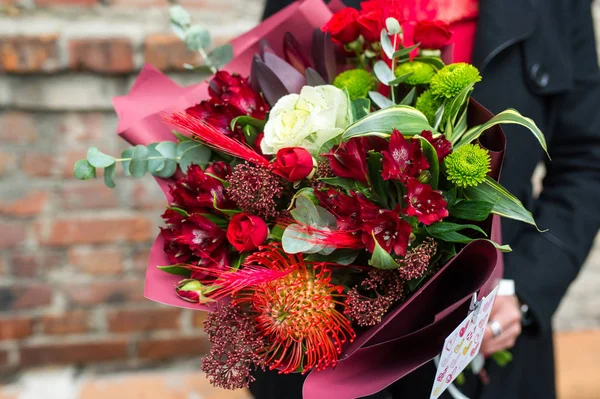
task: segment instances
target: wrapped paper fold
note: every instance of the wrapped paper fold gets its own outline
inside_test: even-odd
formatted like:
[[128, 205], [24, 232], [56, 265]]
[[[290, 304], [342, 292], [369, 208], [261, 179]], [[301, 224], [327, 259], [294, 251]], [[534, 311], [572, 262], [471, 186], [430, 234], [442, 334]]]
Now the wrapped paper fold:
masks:
[[[496, 286], [502, 275], [502, 256], [491, 243], [483, 240], [467, 244], [454, 259], [444, 266], [422, 287], [405, 302], [388, 313], [380, 324], [359, 334], [356, 340], [345, 347], [338, 364], [334, 369], [311, 373], [304, 384], [304, 399], [318, 399], [325, 397], [354, 398], [376, 393], [438, 355], [446, 337], [466, 315], [472, 293], [486, 295]], [[207, 97], [207, 82], [187, 87], [181, 87], [150, 65], [145, 65], [128, 95], [114, 98], [114, 106], [119, 118], [118, 133], [132, 145], [175, 139], [170, 129], [161, 119], [164, 113], [183, 109], [196, 104]], [[281, 53], [281, 43], [285, 32], [291, 31], [308, 53], [313, 29], [321, 26], [331, 17], [331, 12], [321, 0], [303, 0], [295, 3], [233, 41], [234, 59], [223, 69], [249, 76], [253, 55], [259, 52], [259, 41], [268, 39], [275, 51]], [[159, 236], [153, 244], [146, 276], [145, 296], [151, 300], [173, 306], [210, 311], [210, 307], [186, 302], [177, 297], [174, 288], [180, 277], [160, 271], [157, 266], [170, 264], [163, 250], [163, 239]], [[489, 149], [492, 157], [492, 178], [499, 179], [506, 139], [499, 127], [493, 127], [481, 138], [481, 145]], [[468, 125], [480, 124], [491, 118], [492, 114], [476, 102], [471, 100], [468, 112]], [[499, 217], [493, 216], [483, 223], [483, 227], [497, 243], [501, 241]], [[167, 200], [171, 200], [168, 193], [168, 180], [156, 179]], [[334, 7], [339, 7], [339, 2], [335, 2]]]

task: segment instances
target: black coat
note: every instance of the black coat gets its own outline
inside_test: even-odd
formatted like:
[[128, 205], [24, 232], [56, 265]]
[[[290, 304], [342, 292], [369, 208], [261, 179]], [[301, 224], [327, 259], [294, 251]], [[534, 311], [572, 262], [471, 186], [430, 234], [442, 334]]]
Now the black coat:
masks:
[[[542, 234], [522, 223], [503, 220], [503, 238], [514, 250], [505, 257], [505, 277], [515, 280], [517, 293], [521, 300], [529, 305], [537, 323], [523, 333], [512, 350], [514, 361], [504, 368], [491, 364], [486, 365], [492, 383], [484, 388], [472, 374], [464, 390], [470, 398], [495, 399], [551, 399], [555, 397], [553, 345], [551, 319], [571, 282], [575, 279], [592, 245], [600, 224], [600, 77], [591, 12], [591, 0], [482, 0], [472, 63], [482, 71], [483, 81], [477, 85], [473, 97], [494, 113], [512, 107], [535, 120], [546, 136], [552, 161], [548, 161], [533, 136], [522, 127], [503, 125], [507, 138], [507, 152], [500, 182], [533, 212], [539, 227], [550, 231]], [[433, 366], [429, 364], [392, 386], [393, 398], [412, 399], [428, 398], [433, 382]], [[261, 376], [253, 388], [259, 399], [300, 397], [301, 378], [297, 376], [268, 377]], [[537, 200], [533, 196], [531, 177], [539, 162], [545, 162], [547, 170], [543, 191]], [[268, 0], [266, 10], [267, 15], [288, 4], [292, 0]], [[346, 4], [357, 6], [359, 2], [346, 0]], [[392, 397], [389, 393], [377, 397], [386, 398]]]

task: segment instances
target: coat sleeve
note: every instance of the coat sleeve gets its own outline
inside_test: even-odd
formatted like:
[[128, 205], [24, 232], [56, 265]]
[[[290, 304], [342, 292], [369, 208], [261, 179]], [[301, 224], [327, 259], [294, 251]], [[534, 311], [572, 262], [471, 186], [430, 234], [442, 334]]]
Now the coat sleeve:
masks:
[[515, 279], [518, 295], [530, 308], [539, 328], [546, 330], [551, 329], [551, 318], [570, 284], [575, 279], [593, 244], [594, 238], [600, 226], [600, 78], [590, 0], [569, 1], [573, 26], [570, 31], [571, 57], [574, 74], [574, 89], [553, 99], [557, 119], [551, 124], [554, 133], [548, 149], [552, 158], [546, 165], [547, 173], [543, 183], [543, 191], [534, 206], [534, 215], [539, 226], [550, 231], [541, 234], [533, 229], [525, 229], [517, 238], [513, 247], [513, 252], [506, 257], [505, 277]]

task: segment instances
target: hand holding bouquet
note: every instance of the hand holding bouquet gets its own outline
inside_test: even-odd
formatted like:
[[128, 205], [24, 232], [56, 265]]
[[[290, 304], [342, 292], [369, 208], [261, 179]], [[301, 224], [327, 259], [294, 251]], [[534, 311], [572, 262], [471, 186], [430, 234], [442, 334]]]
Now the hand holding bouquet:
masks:
[[[317, 0], [308, 0], [263, 23], [280, 52], [263, 40], [252, 58], [249, 78], [230, 66], [239, 64], [240, 55], [202, 86], [204, 100], [187, 107], [165, 107], [156, 115], [176, 131], [171, 140], [149, 143], [147, 137], [161, 136], [139, 130], [128, 138], [136, 144], [117, 159], [92, 148], [74, 168], [77, 178], [92, 178], [97, 168], [104, 168], [105, 181], [112, 187], [116, 163], [121, 163], [129, 175], [141, 176], [148, 172], [161, 179], [169, 202], [149, 266], [147, 297], [172, 304], [211, 311], [204, 326], [213, 347], [201, 366], [215, 386], [240, 389], [252, 381], [253, 368], [277, 369], [282, 373], [305, 373], [315, 370], [335, 387], [336, 376], [348, 376], [360, 368], [353, 359], [372, 357], [361, 363], [363, 377], [375, 382], [354, 394], [380, 389], [432, 358], [457, 317], [464, 317], [469, 296], [498, 274], [496, 250], [511, 250], [491, 240], [493, 214], [536, 225], [530, 213], [498, 183], [505, 138], [495, 125], [513, 122], [527, 127], [546, 149], [545, 139], [535, 124], [512, 109], [493, 116], [470, 98], [474, 85], [482, 79], [475, 66], [445, 63], [444, 49], [451, 39], [446, 25], [426, 20], [415, 26], [414, 39], [418, 44], [404, 46], [401, 12], [380, 1], [365, 1], [361, 12], [346, 8], [333, 15]], [[315, 21], [329, 20], [322, 28], [315, 30], [310, 42], [283, 30], [277, 23], [299, 14], [310, 20], [309, 6], [315, 6]], [[366, 374], [386, 364], [385, 352], [397, 347], [410, 348], [404, 359], [394, 358], [389, 375], [377, 379]], [[198, 32], [177, 19], [185, 38]], [[314, 23], [295, 27], [299, 31], [323, 24]], [[427, 337], [428, 342], [416, 351], [414, 345]], [[177, 277], [174, 288], [167, 273]]]

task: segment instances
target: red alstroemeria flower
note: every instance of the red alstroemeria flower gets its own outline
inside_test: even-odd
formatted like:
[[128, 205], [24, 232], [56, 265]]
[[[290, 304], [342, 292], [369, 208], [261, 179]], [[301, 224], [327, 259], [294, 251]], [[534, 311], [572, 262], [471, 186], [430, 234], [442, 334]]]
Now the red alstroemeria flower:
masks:
[[168, 226], [165, 228], [161, 228], [161, 235], [164, 241], [163, 249], [167, 256], [170, 263], [174, 264], [181, 263], [187, 263], [193, 256], [192, 250], [188, 246], [184, 245], [177, 241], [177, 235], [179, 230], [178, 226], [180, 226], [185, 218], [174, 210], [167, 209], [162, 216]]
[[451, 153], [453, 149], [451, 142], [448, 141], [443, 134], [434, 139], [431, 131], [423, 130], [420, 136], [426, 139], [435, 149], [438, 157], [438, 161], [441, 163], [445, 157]]
[[190, 213], [196, 212], [200, 212], [214, 209], [213, 201], [216, 196], [216, 205], [221, 209], [231, 209], [233, 206], [232, 202], [225, 197], [225, 189], [222, 183], [217, 179], [207, 175], [198, 165], [192, 165], [188, 168], [186, 176], [178, 181], [170, 187], [170, 193], [174, 200], [174, 204], [184, 209]]
[[389, 151], [383, 151], [383, 163], [382, 176], [384, 180], [395, 179], [404, 182], [410, 177], [416, 177], [423, 171], [429, 168], [429, 164], [421, 149], [419, 139], [414, 139], [406, 140], [399, 131], [394, 129], [389, 142]]
[[321, 206], [331, 212], [336, 217], [337, 229], [345, 231], [357, 229], [360, 224], [360, 205], [356, 198], [352, 197], [330, 188], [326, 191], [315, 190], [315, 194]]
[[203, 120], [218, 130], [218, 131], [227, 136], [233, 136], [243, 139], [243, 134], [239, 128], [236, 128], [233, 132], [230, 126], [233, 119], [239, 116], [243, 115], [238, 109], [231, 105], [218, 102], [215, 98], [207, 101], [203, 101], [196, 105], [185, 110], [185, 112], [199, 119]]
[[247, 78], [242, 77], [238, 74], [232, 74], [226, 71], [218, 71], [209, 83], [209, 92], [212, 98], [234, 107], [242, 114], [251, 116], [255, 118], [263, 120], [268, 112], [269, 108], [265, 100], [260, 94], [253, 91]]
[[178, 243], [189, 247], [194, 255], [200, 258], [208, 258], [220, 247], [225, 243], [225, 232], [210, 220], [198, 214], [192, 214], [185, 219], [178, 229], [175, 239]]
[[440, 221], [449, 215], [447, 208], [447, 203], [444, 199], [441, 192], [432, 189], [430, 185], [421, 183], [418, 179], [410, 178], [407, 182], [407, 206], [404, 211], [407, 216], [416, 216], [418, 221], [427, 225]]
[[352, 193], [352, 196], [355, 198], [359, 205], [360, 211], [360, 220], [363, 222], [368, 222], [378, 217], [380, 209], [377, 205], [369, 200], [361, 194]]
[[376, 219], [367, 222], [363, 227], [363, 232], [362, 239], [370, 252], [374, 252], [375, 243], [373, 235], [381, 247], [389, 253], [393, 252], [399, 256], [405, 256], [408, 245], [410, 236], [412, 229], [410, 224], [400, 218], [398, 212], [389, 210], [380, 210], [379, 214]]
[[335, 146], [328, 154], [322, 154], [322, 156], [328, 159], [334, 174], [339, 177], [353, 179], [365, 184], [368, 182], [367, 160], [368, 140], [365, 138], [354, 138], [342, 143], [338, 146]]

